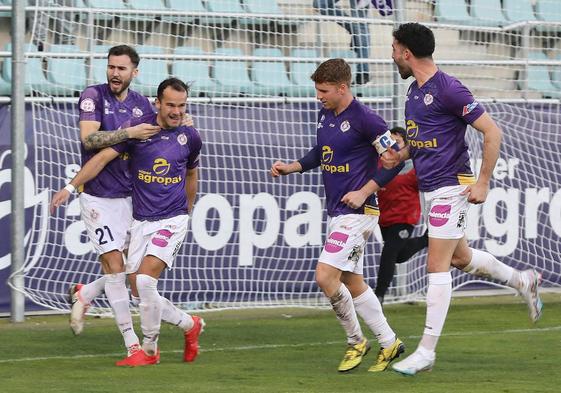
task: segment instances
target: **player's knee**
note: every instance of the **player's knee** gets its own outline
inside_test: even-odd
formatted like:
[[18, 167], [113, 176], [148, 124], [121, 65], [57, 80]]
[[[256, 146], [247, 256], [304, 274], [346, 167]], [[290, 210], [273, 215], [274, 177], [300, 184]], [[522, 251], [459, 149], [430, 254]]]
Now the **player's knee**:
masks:
[[102, 265], [103, 270], [105, 274], [113, 274], [125, 272], [125, 268], [121, 251], [114, 250], [109, 252], [105, 253], [100, 256], [100, 260]]

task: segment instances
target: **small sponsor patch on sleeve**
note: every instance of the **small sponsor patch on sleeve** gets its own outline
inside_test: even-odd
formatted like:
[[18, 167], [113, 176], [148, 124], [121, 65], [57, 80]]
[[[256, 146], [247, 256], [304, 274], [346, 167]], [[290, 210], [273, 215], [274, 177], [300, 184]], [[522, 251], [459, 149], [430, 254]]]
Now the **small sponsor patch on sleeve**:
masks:
[[90, 113], [95, 111], [95, 104], [94, 100], [90, 98], [85, 98], [80, 104], [80, 108], [83, 112], [87, 112]]
[[478, 105], [478, 103], [479, 102], [475, 101], [473, 103], [466, 105], [463, 107], [462, 116], [465, 116], [472, 112]]

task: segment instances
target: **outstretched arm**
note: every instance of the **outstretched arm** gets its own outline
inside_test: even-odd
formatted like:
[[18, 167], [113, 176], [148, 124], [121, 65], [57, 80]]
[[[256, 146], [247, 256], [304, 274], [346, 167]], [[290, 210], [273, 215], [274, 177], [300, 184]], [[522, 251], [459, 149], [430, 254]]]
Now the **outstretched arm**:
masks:
[[122, 142], [128, 139], [138, 139], [142, 140], [147, 139], [159, 132], [160, 127], [155, 125], [145, 123], [139, 124], [133, 127], [129, 127], [113, 131], [100, 131], [100, 122], [94, 121], [80, 121], [80, 136], [85, 150], [92, 150], [105, 148]]
[[53, 197], [50, 204], [51, 215], [62, 204], [66, 202], [69, 198], [74, 189], [75, 189], [96, 177], [107, 164], [108, 163], [119, 155], [117, 151], [111, 148], [106, 148], [95, 155], [87, 162], [70, 182], [67, 186], [57, 192]]

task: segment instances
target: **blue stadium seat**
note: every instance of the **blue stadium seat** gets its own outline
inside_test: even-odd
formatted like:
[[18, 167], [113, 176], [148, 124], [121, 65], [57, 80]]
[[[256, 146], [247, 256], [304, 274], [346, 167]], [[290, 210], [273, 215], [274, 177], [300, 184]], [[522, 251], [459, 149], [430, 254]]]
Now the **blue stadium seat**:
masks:
[[[49, 95], [54, 93], [53, 85], [48, 81], [43, 71], [42, 59], [37, 57], [29, 58], [26, 59], [25, 74], [26, 81], [25, 86], [25, 94], [27, 95], [31, 94], [32, 90], [40, 92]], [[12, 77], [11, 58], [4, 58], [3, 60], [2, 75], [3, 79], [9, 83], [11, 83]], [[37, 47], [32, 44], [26, 44], [25, 52], [37, 52]], [[5, 45], [5, 51], [11, 51], [11, 43]]]
[[162, 47], [144, 45], [136, 47], [141, 59], [139, 66], [139, 72], [137, 78], [136, 76], [135, 89], [141, 94], [151, 97], [156, 96], [157, 90], [157, 86], [165, 79], [169, 78], [168, 65], [167, 60], [142, 57], [146, 54], [164, 54]]
[[477, 23], [468, 12], [465, 0], [436, 0], [434, 14], [437, 20], [442, 23], [458, 24], [463, 25], [473, 25]]
[[[54, 58], [52, 57], [47, 59], [48, 67], [47, 78], [54, 86], [54, 95], [72, 96], [75, 95], [85, 87], [86, 83], [86, 75], [85, 58]], [[73, 45], [54, 44], [49, 47], [49, 52], [58, 53], [76, 53], [81, 51], [77, 46]]]
[[[536, 15], [537, 19], [548, 22], [556, 22], [561, 23], [561, 9], [557, 0], [537, 0], [536, 7]], [[561, 32], [561, 27], [554, 26], [539, 25], [535, 27], [538, 32], [545, 33], [556, 33]]]
[[523, 21], [535, 21], [536, 19], [534, 13], [533, 8], [529, 0], [503, 0], [503, 10], [506, 17], [511, 23]]
[[[126, 10], [127, 8], [122, 0], [86, 0], [86, 5], [92, 8], [97, 8], [112, 9], [116, 14], [120, 10]], [[115, 14], [112, 15], [99, 12], [94, 13], [94, 20], [110, 20], [114, 18]]]
[[[528, 90], [540, 92], [544, 98], [561, 98], [561, 92], [552, 82], [549, 71], [547, 66], [543, 65], [530, 65], [528, 68], [527, 82]], [[538, 61], [544, 60], [548, 60], [548, 57], [541, 51], [530, 51], [528, 55], [528, 59]], [[523, 89], [523, 83], [519, 79], [519, 86]]]
[[[243, 9], [239, 0], [206, 0], [206, 9], [212, 13], [232, 13], [243, 14], [247, 12]], [[216, 24], [225, 25], [229, 24], [233, 21], [234, 17], [220, 17], [211, 15], [207, 17], [201, 18], [200, 23], [205, 24]], [[244, 20], [239, 18], [235, 18], [239, 24], [244, 22]]]
[[252, 94], [254, 91], [254, 86], [249, 77], [246, 63], [242, 60], [238, 60], [243, 54], [241, 49], [237, 48], [217, 48], [215, 51], [215, 55], [231, 57], [231, 60], [216, 60], [214, 67], [214, 78], [218, 84], [221, 91], [227, 95], [239, 96], [241, 94]]
[[[198, 97], [202, 96], [209, 97], [213, 97], [219, 95], [219, 89], [216, 83], [210, 77], [210, 71], [209, 62], [205, 60], [186, 59], [188, 60], [175, 59], [172, 64], [172, 75], [190, 84], [190, 97]], [[203, 55], [206, 53], [198, 47], [176, 47], [173, 54], [182, 55]]]
[[[351, 88], [354, 94], [360, 97], [385, 96], [391, 95], [391, 86], [378, 85], [371, 83], [361, 85], [352, 85]], [[329, 58], [342, 58], [346, 60], [353, 59], [357, 59], [357, 53], [351, 50], [333, 50], [329, 52]], [[356, 75], [358, 67], [358, 63], [353, 63], [349, 62], [349, 63], [353, 77]]]
[[[552, 76], [551, 78], [553, 85], [558, 89], [556, 90], [561, 91], [561, 66], [555, 66], [552, 72]], [[561, 56], [557, 56], [557, 60], [561, 60]]]
[[479, 24], [487, 26], [494, 26], [494, 27], [507, 25], [509, 23], [506, 19], [502, 11], [501, 0], [471, 0], [471, 14], [476, 20]]
[[[191, 0], [187, 1], [183, 0], [165, 0], [168, 9], [172, 10], [188, 12], [207, 12], [207, 11], [203, 4], [202, 0]], [[174, 23], [183, 22], [181, 23], [194, 21], [200, 17], [185, 16], [166, 15], [162, 16], [162, 21], [176, 22]]]
[[[107, 82], [107, 56], [102, 58], [94, 58], [92, 63], [93, 71], [93, 84], [101, 84]], [[99, 53], [103, 53], [107, 54], [112, 45], [98, 45], [94, 47], [94, 52]]]
[[310, 77], [316, 69], [318, 65], [317, 59], [320, 57], [316, 50], [312, 48], [308, 49], [304, 48], [294, 48], [291, 52], [291, 57], [298, 58], [308, 58], [311, 60], [306, 62], [296, 61], [290, 62], [290, 73], [293, 84], [289, 91], [289, 95], [293, 96], [310, 97], [314, 97], [316, 93], [315, 90], [314, 83], [310, 78]]
[[[244, 0], [243, 3], [244, 8], [250, 13], [260, 14], [264, 14], [277, 15], [282, 16], [283, 12], [277, 3], [277, 0], [269, 0], [265, 1], [261, 0]], [[249, 18], [238, 22], [242, 25], [265, 25], [271, 23], [273, 19], [259, 18]], [[287, 25], [294, 24], [295, 22], [289, 19], [278, 19], [273, 21], [278, 24]]]
[[[288, 78], [284, 62], [280, 60], [271, 59], [266, 61], [254, 61], [252, 67], [252, 78], [255, 83], [255, 90], [257, 94], [266, 95], [287, 95], [293, 84]], [[254, 50], [254, 56], [259, 57], [265, 57], [274, 58], [283, 57], [282, 51], [277, 48], [258, 48]]]
[[[168, 10], [162, 0], [135, 0], [133, 1], [128, 1], [127, 4], [128, 8], [135, 10]], [[125, 17], [121, 16], [129, 20], [135, 20], [140, 21], [153, 22], [157, 15], [141, 14], [134, 15], [130, 15]]]

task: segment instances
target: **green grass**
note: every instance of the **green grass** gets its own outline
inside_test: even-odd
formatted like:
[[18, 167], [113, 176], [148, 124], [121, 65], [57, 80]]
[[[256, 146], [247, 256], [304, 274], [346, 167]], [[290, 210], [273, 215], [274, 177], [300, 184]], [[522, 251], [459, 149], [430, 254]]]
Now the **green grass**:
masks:
[[[117, 368], [112, 364], [124, 356], [121, 339], [112, 319], [88, 318], [84, 334], [74, 338], [68, 328], [66, 315], [30, 317], [22, 324], [12, 324], [6, 319], [0, 319], [0, 391], [12, 393], [21, 392], [195, 392], [322, 392], [431, 392], [521, 393], [561, 391], [560, 359], [561, 351], [561, 300], [558, 295], [547, 295], [544, 315], [537, 325], [529, 325], [525, 306], [516, 297], [454, 299], [438, 349], [436, 366], [432, 372], [407, 378], [391, 371], [373, 374], [366, 371], [375, 358], [376, 350], [372, 351], [358, 369], [346, 374], [337, 373], [336, 368], [344, 352], [345, 342], [342, 330], [331, 311], [299, 309], [235, 310], [203, 314], [208, 326], [201, 338], [202, 352], [195, 363], [182, 363], [182, 334], [174, 327], [163, 325], [161, 339], [161, 365], [140, 368]], [[407, 346], [407, 354], [415, 348], [424, 323], [425, 304], [386, 306], [386, 314], [391, 324]], [[141, 330], [136, 320], [137, 334]]]

